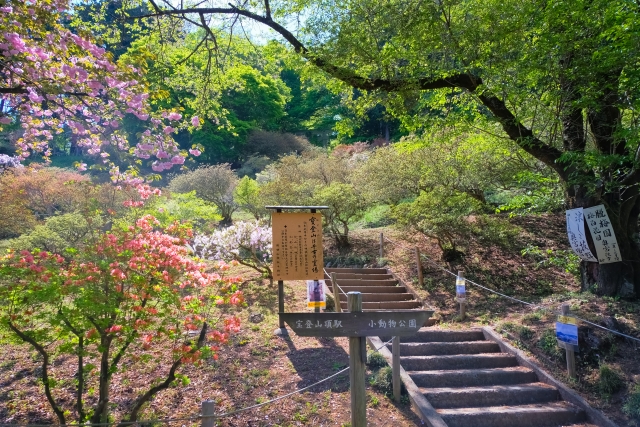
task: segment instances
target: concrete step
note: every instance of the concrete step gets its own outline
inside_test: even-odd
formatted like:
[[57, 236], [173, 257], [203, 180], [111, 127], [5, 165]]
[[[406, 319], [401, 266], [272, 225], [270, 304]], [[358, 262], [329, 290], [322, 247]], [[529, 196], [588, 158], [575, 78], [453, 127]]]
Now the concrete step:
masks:
[[517, 360], [514, 356], [503, 353], [473, 354], [474, 355], [446, 355], [424, 356], [403, 356], [401, 352], [401, 365], [405, 370], [410, 371], [444, 370], [467, 369], [482, 369], [501, 368], [518, 366]]
[[[412, 337], [402, 337], [400, 345], [400, 354], [403, 356], [421, 356], [444, 355], [474, 354], [487, 353], [500, 353], [500, 348], [497, 343], [486, 341], [456, 342], [437, 342], [423, 343], [403, 342], [403, 340], [408, 340]], [[384, 342], [388, 341], [389, 337], [385, 337]], [[391, 343], [387, 346], [391, 349]]]
[[475, 408], [462, 408], [440, 409], [436, 410], [449, 427], [552, 427], [580, 422], [585, 419], [584, 411], [567, 402], [552, 402], [554, 403], [511, 406], [502, 406]]
[[340, 288], [346, 293], [353, 291], [364, 293], [406, 293], [406, 288], [403, 286], [344, 286], [340, 283]]
[[394, 279], [377, 280], [361, 279], [348, 279], [344, 280], [340, 279], [336, 279], [340, 287], [351, 286], [396, 286], [399, 282]]
[[[458, 342], [481, 341], [486, 341], [481, 330], [469, 330], [451, 331], [435, 330], [424, 328], [419, 330], [416, 334], [409, 337], [403, 337], [400, 341], [413, 343], [422, 342]], [[392, 337], [385, 338], [381, 336], [382, 341], [386, 341]]]
[[386, 280], [393, 279], [393, 275], [389, 274], [365, 274], [343, 273], [335, 273], [337, 280], [352, 280], [356, 279], [377, 280]]
[[[382, 310], [405, 309], [412, 309], [421, 308], [421, 303], [415, 299], [410, 301], [399, 301], [377, 302], [363, 302], [362, 304], [363, 310]], [[341, 307], [344, 312], [347, 308], [347, 303], [341, 300]]]
[[532, 383], [519, 385], [484, 386], [457, 388], [424, 388], [420, 389], [429, 402], [436, 408], [451, 408], [480, 407], [533, 404], [560, 400], [560, 395], [555, 387], [542, 383]]
[[362, 274], [388, 274], [387, 268], [325, 268], [326, 273], [330, 274], [331, 273], [341, 273]]
[[[393, 301], [401, 301], [414, 300], [414, 295], [407, 293], [362, 293], [362, 302], [370, 302]], [[343, 294], [340, 294], [341, 301], [346, 303], [347, 299], [347, 296]]]
[[407, 371], [417, 386], [430, 388], [437, 387], [471, 387], [491, 385], [508, 385], [530, 383], [538, 381], [536, 374], [530, 369], [520, 366], [503, 368], [485, 369], [436, 370], [424, 371]]

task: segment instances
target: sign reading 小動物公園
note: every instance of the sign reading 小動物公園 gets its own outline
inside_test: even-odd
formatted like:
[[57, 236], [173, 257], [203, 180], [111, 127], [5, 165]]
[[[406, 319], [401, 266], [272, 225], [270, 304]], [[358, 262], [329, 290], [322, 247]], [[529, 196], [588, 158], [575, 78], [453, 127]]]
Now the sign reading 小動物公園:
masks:
[[613, 227], [603, 204], [584, 209], [584, 217], [586, 221], [595, 245], [598, 261], [601, 264], [617, 262], [622, 260], [616, 237], [614, 233]]
[[281, 281], [288, 280], [320, 280], [324, 278], [323, 267], [322, 220], [320, 213], [299, 213], [277, 212], [272, 214], [272, 232], [273, 275], [275, 280]]
[[420, 329], [433, 313], [433, 311], [421, 310], [398, 310], [396, 311], [346, 312], [336, 313], [280, 313], [281, 317], [298, 336], [350, 337], [382, 336], [392, 336], [413, 335]]
[[586, 237], [584, 225], [584, 215], [583, 208], [577, 208], [566, 211], [567, 232], [570, 244], [573, 250], [582, 260], [594, 262], [598, 262], [597, 258], [594, 256], [589, 247]]

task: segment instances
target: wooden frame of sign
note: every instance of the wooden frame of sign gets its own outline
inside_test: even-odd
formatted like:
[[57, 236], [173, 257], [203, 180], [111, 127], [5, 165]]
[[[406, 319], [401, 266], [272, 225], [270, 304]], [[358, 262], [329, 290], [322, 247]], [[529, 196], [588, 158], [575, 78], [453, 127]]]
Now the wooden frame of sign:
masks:
[[[272, 248], [273, 266], [272, 270], [274, 279], [278, 281], [278, 305], [280, 313], [284, 313], [284, 280], [319, 280], [324, 279], [323, 248], [322, 237], [322, 216], [316, 211], [330, 208], [326, 206], [264, 206], [267, 210], [276, 210], [272, 215]], [[287, 335], [284, 321], [280, 315], [279, 322], [279, 328], [274, 332], [278, 335]], [[289, 211], [310, 211], [308, 212], [282, 212]]]

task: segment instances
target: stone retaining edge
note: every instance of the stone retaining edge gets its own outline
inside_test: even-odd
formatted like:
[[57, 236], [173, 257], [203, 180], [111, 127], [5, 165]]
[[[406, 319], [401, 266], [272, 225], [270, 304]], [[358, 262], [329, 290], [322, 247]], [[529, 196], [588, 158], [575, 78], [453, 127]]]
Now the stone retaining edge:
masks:
[[[401, 365], [400, 370], [400, 377], [408, 392], [411, 403], [414, 408], [418, 413], [421, 419], [430, 427], [448, 427], [442, 418], [428, 401]], [[389, 365], [392, 366], [392, 354], [379, 337], [366, 337], [367, 341], [370, 347], [374, 350], [378, 349]]]
[[579, 407], [585, 411], [588, 421], [602, 427], [620, 427], [609, 419], [600, 411], [590, 406], [588, 402], [574, 391], [561, 382], [557, 380], [544, 370], [532, 361], [520, 350], [503, 341], [500, 335], [493, 329], [485, 326], [481, 328], [486, 339], [497, 343], [503, 352], [508, 353], [516, 357], [520, 364], [534, 371], [541, 382], [551, 385], [557, 388], [563, 400], [571, 403]]

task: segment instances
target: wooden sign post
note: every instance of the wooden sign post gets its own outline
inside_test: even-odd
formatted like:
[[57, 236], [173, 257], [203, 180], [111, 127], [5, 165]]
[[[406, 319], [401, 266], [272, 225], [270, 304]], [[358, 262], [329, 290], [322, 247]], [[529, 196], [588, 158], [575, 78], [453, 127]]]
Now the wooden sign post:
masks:
[[[272, 214], [272, 244], [273, 264], [272, 268], [274, 279], [278, 281], [278, 305], [280, 313], [284, 313], [284, 280], [320, 280], [324, 278], [323, 267], [322, 216], [316, 211], [322, 209], [328, 209], [328, 206], [264, 206], [277, 212]], [[276, 335], [287, 335], [283, 319], [279, 317], [279, 328], [275, 330]], [[309, 210], [309, 212], [283, 212], [283, 210]]]
[[413, 335], [419, 330], [433, 313], [433, 311], [419, 310], [410, 310], [378, 311], [362, 312], [362, 294], [358, 292], [348, 292], [347, 297], [349, 312], [323, 313], [280, 313], [280, 318], [289, 325], [294, 332], [300, 336], [349, 337], [350, 380], [351, 396], [351, 427], [366, 427], [366, 414], [365, 370], [366, 356], [366, 336], [392, 336]]

